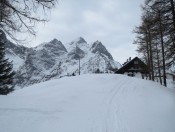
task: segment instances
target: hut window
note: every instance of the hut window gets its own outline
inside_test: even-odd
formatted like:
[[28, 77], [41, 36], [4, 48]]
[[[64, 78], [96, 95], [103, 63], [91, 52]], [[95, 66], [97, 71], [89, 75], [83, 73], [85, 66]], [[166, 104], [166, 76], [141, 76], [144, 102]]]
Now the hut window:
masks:
[[128, 76], [134, 77], [134, 74], [133, 73], [129, 73]]

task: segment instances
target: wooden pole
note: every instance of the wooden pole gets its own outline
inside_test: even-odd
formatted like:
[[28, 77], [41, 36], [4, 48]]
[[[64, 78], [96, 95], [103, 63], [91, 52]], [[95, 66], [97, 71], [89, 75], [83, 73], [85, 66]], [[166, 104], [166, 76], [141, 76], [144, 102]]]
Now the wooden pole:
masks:
[[80, 74], [80, 56], [79, 58], [79, 76]]

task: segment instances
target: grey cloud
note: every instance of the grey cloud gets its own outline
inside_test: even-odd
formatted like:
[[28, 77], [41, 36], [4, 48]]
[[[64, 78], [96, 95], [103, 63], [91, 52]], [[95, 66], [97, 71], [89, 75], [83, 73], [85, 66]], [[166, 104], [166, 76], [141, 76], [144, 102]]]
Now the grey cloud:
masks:
[[107, 48], [110, 49], [115, 60], [119, 60], [122, 64], [128, 56], [135, 56], [136, 52], [135, 51], [136, 47], [131, 44], [135, 36], [132, 34], [133, 27], [140, 23], [140, 4], [143, 3], [143, 0], [111, 0], [75, 0], [77, 1], [69, 0], [61, 0], [57, 6], [57, 8], [53, 10], [51, 14], [50, 21], [43, 26], [42, 24], [38, 24], [37, 28], [38, 34], [36, 38], [31, 42], [31, 47], [41, 43], [45, 41], [49, 41], [54, 38], [60, 39], [63, 43], [67, 43], [80, 36], [84, 37], [89, 43], [98, 40], [102, 41]]

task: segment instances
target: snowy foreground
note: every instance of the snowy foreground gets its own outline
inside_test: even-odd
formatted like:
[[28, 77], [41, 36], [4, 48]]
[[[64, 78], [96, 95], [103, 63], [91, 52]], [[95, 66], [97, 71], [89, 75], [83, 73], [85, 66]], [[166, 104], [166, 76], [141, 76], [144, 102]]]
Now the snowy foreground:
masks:
[[57, 79], [34, 85], [17, 91], [7, 96], [0, 96], [0, 132], [175, 132], [175, 91], [164, 87], [156, 83], [139, 79], [118, 75], [107, 75], [102, 74], [98, 75], [84, 75], [73, 77], [66, 77], [61, 79]]

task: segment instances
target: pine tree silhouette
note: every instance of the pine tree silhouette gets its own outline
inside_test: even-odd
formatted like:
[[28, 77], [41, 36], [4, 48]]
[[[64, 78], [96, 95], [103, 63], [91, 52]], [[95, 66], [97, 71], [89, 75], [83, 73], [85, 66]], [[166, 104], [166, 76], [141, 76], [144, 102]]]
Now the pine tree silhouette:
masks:
[[8, 63], [8, 59], [5, 58], [5, 42], [2, 41], [2, 38], [0, 38], [0, 95], [6, 95], [14, 90], [13, 81], [13, 77], [15, 73], [13, 71], [13, 66], [9, 61]]

